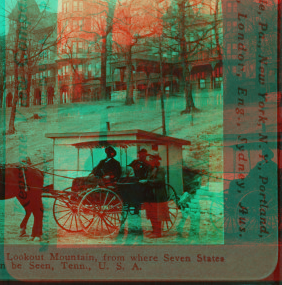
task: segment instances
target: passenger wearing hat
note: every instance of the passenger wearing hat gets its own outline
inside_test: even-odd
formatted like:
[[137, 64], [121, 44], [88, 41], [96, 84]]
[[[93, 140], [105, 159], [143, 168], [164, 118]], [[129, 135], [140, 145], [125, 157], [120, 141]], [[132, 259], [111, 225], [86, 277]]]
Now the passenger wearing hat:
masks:
[[95, 167], [91, 173], [92, 174], [97, 177], [102, 178], [113, 180], [117, 180], [120, 178], [121, 174], [121, 168], [120, 163], [116, 160], [113, 158], [116, 156], [116, 152], [114, 148], [110, 146], [109, 146], [105, 148], [105, 152], [107, 156], [106, 159], [100, 161], [98, 165]]
[[116, 152], [114, 148], [110, 146], [109, 146], [105, 148], [105, 152], [107, 156], [106, 159], [101, 160], [98, 165], [94, 168], [88, 177], [82, 177], [76, 178], [73, 180], [72, 187], [72, 191], [78, 192], [80, 188], [81, 189], [82, 189], [89, 185], [94, 186], [96, 186], [100, 180], [101, 179], [103, 179], [106, 183], [110, 184], [116, 181], [120, 178], [121, 174], [121, 168], [120, 163], [116, 160], [113, 158], [116, 156]]
[[132, 167], [135, 177], [139, 179], [146, 179], [148, 175], [150, 168], [151, 168], [149, 163], [147, 160], [147, 155], [148, 157], [147, 150], [143, 148], [139, 151], [138, 152], [138, 159], [131, 162], [128, 166]]
[[[138, 159], [131, 162], [128, 166], [132, 167], [134, 174], [135, 179], [137, 179], [137, 181], [146, 179], [150, 170], [151, 166], [147, 160], [148, 153], [147, 155], [147, 150], [143, 148], [139, 151], [138, 152]], [[135, 194], [135, 198], [136, 202], [131, 205], [134, 206], [134, 214], [138, 215], [141, 208], [141, 204], [140, 203], [142, 199], [142, 196], [144, 192], [144, 186], [137, 183], [134, 187]], [[132, 176], [130, 171], [127, 176]]]
[[146, 185], [151, 194], [150, 201], [145, 203], [146, 214], [147, 218], [151, 220], [153, 231], [149, 237], [154, 238], [158, 238], [162, 236], [162, 221], [166, 221], [170, 220], [167, 202], [167, 198], [165, 184], [165, 169], [162, 167], [160, 167], [160, 162], [161, 158], [158, 152], [154, 152], [148, 155], [150, 159], [149, 163], [151, 167], [147, 179], [138, 181]]

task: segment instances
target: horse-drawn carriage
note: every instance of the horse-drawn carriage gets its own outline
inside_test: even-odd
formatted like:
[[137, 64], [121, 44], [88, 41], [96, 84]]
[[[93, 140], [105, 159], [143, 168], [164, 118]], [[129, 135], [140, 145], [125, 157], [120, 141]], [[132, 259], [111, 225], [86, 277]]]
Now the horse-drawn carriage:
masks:
[[[72, 192], [69, 188], [62, 191], [49, 189], [44, 192], [43, 197], [55, 198], [53, 209], [53, 213], [56, 223], [63, 229], [69, 232], [77, 232], [84, 231], [96, 237], [106, 237], [117, 233], [129, 214], [131, 214], [135, 207], [141, 206], [142, 210], [145, 203], [154, 202], [150, 196], [150, 190], [142, 185], [138, 185], [138, 182], [118, 182], [113, 185], [105, 185], [102, 179], [99, 185], [92, 186], [77, 192]], [[168, 208], [169, 218], [162, 223], [162, 230], [165, 232], [170, 230], [176, 222], [179, 207], [178, 202], [178, 197], [172, 186], [166, 183], [166, 200]]]
[[[129, 214], [137, 207], [144, 209], [144, 204], [153, 202], [148, 187], [140, 185], [138, 181], [122, 177], [117, 183], [105, 184], [102, 179], [97, 185], [90, 185], [76, 192], [71, 191], [71, 180], [76, 177], [88, 175], [103, 153], [100, 149], [109, 145], [114, 146], [117, 152], [117, 157], [124, 172], [126, 172], [129, 162], [136, 158], [138, 150], [144, 148], [149, 150], [157, 148], [162, 157], [162, 166], [166, 168], [166, 200], [169, 216], [162, 224], [162, 229], [165, 233], [172, 228], [176, 221], [179, 208], [177, 197], [183, 193], [182, 176], [182, 145], [190, 145], [189, 141], [172, 138], [138, 130], [133, 131], [96, 133], [48, 134], [46, 136], [54, 139], [54, 171], [52, 176], [54, 189], [45, 190], [43, 197], [50, 197], [55, 198], [53, 209], [54, 218], [58, 225], [63, 229], [70, 232], [86, 231], [96, 237], [104, 237], [113, 235], [117, 233]], [[76, 170], [72, 169], [75, 164], [77, 166]]]

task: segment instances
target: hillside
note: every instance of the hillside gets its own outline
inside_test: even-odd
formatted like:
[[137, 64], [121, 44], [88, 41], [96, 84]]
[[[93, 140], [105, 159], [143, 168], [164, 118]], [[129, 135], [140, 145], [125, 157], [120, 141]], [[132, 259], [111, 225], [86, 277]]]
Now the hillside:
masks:
[[[84, 132], [94, 132], [106, 130], [106, 122], [110, 122], [111, 131], [138, 129], [144, 130], [161, 134], [161, 111], [160, 100], [156, 99], [152, 99], [147, 102], [143, 99], [139, 99], [133, 106], [125, 106], [123, 102], [107, 102], [103, 101], [61, 105], [35, 106], [28, 108], [19, 107], [15, 125], [16, 133], [6, 137], [6, 163], [14, 163], [18, 162], [20, 154], [20, 136], [24, 135], [27, 139], [26, 151], [33, 164], [36, 164], [53, 159], [52, 148], [52, 140], [45, 137], [45, 133]], [[201, 136], [207, 134], [222, 134], [222, 105], [208, 105], [205, 101], [197, 102], [201, 111], [192, 115], [179, 115], [184, 108], [184, 99], [179, 97], [173, 97], [165, 100], [167, 132], [168, 136], [190, 140], [192, 143], [190, 147], [185, 147], [183, 151], [183, 156], [184, 164], [190, 168], [195, 169], [202, 169], [207, 168], [209, 153], [208, 142], [204, 141]], [[10, 107], [6, 112], [6, 128], [8, 129], [10, 114]], [[41, 119], [34, 119], [34, 114], [38, 114]], [[222, 161], [222, 157], [212, 159]]]

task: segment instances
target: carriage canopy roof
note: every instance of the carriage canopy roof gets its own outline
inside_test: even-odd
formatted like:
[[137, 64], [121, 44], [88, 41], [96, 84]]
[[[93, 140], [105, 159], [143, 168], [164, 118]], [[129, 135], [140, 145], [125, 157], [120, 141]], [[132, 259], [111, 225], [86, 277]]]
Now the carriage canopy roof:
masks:
[[[134, 144], [141, 143], [158, 144], [167, 145], [171, 144], [178, 145], [191, 145], [191, 141], [171, 137], [157, 134], [137, 129], [134, 130], [118, 131], [89, 132], [63, 133], [52, 133], [44, 135], [48, 138], [56, 139], [63, 138], [77, 138], [78, 142], [71, 144], [78, 148], [86, 148], [97, 147], [97, 144], [100, 144], [101, 146], [109, 144], [122, 145]], [[86, 141], [80, 142], [80, 138], [86, 138], [84, 137], [93, 138], [93, 140], [85, 142]]]

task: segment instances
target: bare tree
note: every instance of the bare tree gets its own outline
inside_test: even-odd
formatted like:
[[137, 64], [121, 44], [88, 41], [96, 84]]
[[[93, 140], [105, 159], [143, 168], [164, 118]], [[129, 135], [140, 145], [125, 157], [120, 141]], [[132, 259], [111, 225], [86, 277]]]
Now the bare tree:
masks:
[[91, 51], [96, 53], [100, 53], [100, 67], [101, 71], [100, 78], [100, 90], [101, 98], [105, 99], [109, 99], [107, 95], [107, 68], [109, 61], [109, 57], [112, 53], [112, 40], [111, 35], [113, 28], [115, 16], [116, 0], [106, 1], [93, 0], [88, 4], [91, 4], [89, 10], [86, 14], [84, 12], [84, 17], [89, 20], [90, 26], [86, 28], [80, 30], [89, 36], [83, 39], [90, 45], [89, 54], [91, 57]]
[[14, 85], [15, 93], [13, 99], [8, 134], [13, 134], [15, 131], [15, 120], [17, 104], [19, 100], [19, 92], [25, 89], [25, 100], [22, 100], [25, 106], [29, 106], [29, 100], [32, 74], [35, 66], [37, 66], [42, 58], [43, 54], [51, 49], [55, 49], [59, 39], [56, 34], [57, 28], [56, 14], [47, 12], [48, 6], [47, 4], [44, 10], [40, 11], [35, 1], [30, 1], [26, 4], [17, 1], [16, 4], [11, 10], [5, 11], [6, 16], [9, 21], [9, 31], [6, 42], [7, 59], [6, 66], [13, 66]]
[[134, 104], [133, 95], [132, 68], [132, 64], [133, 56], [136, 56], [140, 51], [140, 46], [144, 45], [144, 40], [153, 36], [157, 34], [157, 30], [155, 24], [147, 19], [146, 20], [146, 16], [143, 2], [139, 0], [129, 0], [119, 4], [116, 14], [117, 21], [115, 23], [113, 30], [113, 36], [115, 44], [115, 50], [116, 54], [119, 54], [120, 59], [125, 57], [127, 74], [126, 85], [126, 99], [125, 104], [130, 105]]
[[[203, 0], [196, 2], [190, 2], [183, 0], [176, 0], [174, 4], [168, 12], [163, 18], [165, 22], [170, 23], [169, 28], [164, 30], [164, 37], [168, 38], [172, 40], [170, 48], [179, 54], [182, 73], [180, 84], [180, 91], [185, 93], [186, 109], [180, 113], [189, 113], [192, 111], [198, 111], [194, 104], [190, 79], [190, 71], [187, 62], [192, 61], [196, 55], [204, 51], [211, 52], [211, 43], [214, 39], [214, 32], [221, 23], [218, 19], [214, 20], [211, 16], [203, 12], [202, 8], [211, 9], [211, 2], [207, 2]], [[216, 39], [219, 45], [218, 35]]]

